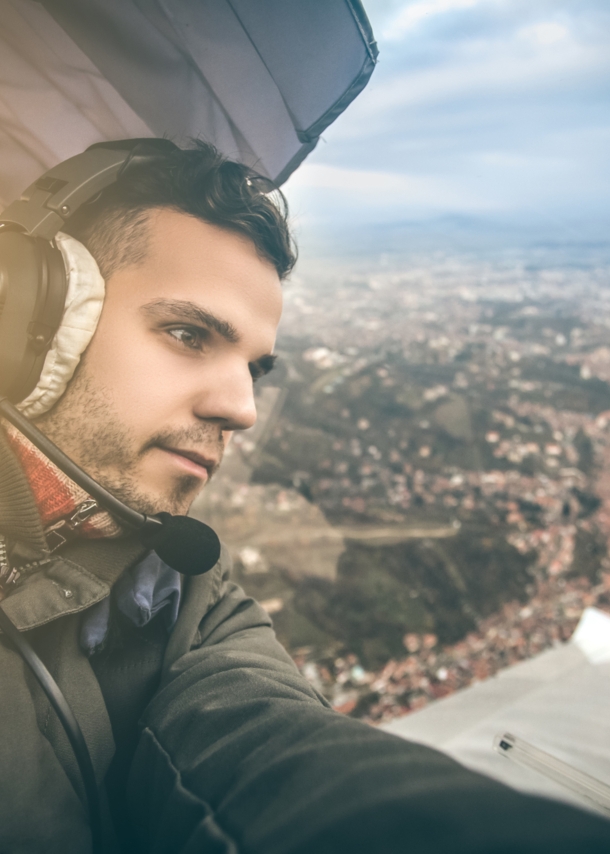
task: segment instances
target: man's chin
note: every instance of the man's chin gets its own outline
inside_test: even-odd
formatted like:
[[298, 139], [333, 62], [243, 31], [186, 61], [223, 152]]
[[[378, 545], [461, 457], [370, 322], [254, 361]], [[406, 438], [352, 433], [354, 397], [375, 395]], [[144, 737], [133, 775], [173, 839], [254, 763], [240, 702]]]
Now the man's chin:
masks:
[[165, 512], [174, 515], [187, 515], [191, 505], [204, 486], [199, 478], [186, 476], [161, 486], [157, 483], [135, 482], [108, 478], [100, 479], [104, 486], [118, 498], [134, 510], [149, 515]]
[[186, 515], [195, 499], [203, 487], [200, 481], [193, 478], [194, 483], [183, 483], [177, 486], [169, 493], [164, 493], [155, 497], [151, 494], [142, 497], [141, 507], [134, 508], [148, 514], [156, 514], [162, 512], [170, 513], [172, 515]]

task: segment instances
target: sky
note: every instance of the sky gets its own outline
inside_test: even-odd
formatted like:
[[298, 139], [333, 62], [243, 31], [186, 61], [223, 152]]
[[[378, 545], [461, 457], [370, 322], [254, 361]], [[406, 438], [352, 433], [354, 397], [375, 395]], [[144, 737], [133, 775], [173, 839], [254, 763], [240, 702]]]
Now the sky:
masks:
[[379, 62], [366, 89], [325, 133], [317, 148], [284, 186], [305, 251], [327, 250], [335, 235], [350, 235], [356, 244], [364, 233], [382, 246], [386, 236], [405, 224], [422, 232], [438, 230], [439, 223], [459, 223], [470, 232], [505, 229], [507, 241], [520, 228], [529, 234], [570, 234], [581, 239], [604, 239], [610, 220], [610, 2], [605, 0], [363, 0], [380, 48]]

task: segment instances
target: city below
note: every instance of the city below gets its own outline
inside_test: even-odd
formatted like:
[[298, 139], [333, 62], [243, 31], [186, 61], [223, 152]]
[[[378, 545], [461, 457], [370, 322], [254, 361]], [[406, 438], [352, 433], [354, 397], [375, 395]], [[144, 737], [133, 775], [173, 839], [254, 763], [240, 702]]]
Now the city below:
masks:
[[279, 366], [260, 386], [261, 415], [256, 428], [235, 438], [225, 467], [194, 510], [215, 525], [233, 552], [237, 580], [269, 610], [278, 635], [306, 676], [340, 710], [376, 723], [402, 715], [568, 639], [587, 605], [610, 610], [610, 281], [608, 263], [552, 264], [526, 252], [483, 261], [438, 255], [355, 273], [350, 268], [305, 270], [286, 286], [286, 309], [278, 344]]

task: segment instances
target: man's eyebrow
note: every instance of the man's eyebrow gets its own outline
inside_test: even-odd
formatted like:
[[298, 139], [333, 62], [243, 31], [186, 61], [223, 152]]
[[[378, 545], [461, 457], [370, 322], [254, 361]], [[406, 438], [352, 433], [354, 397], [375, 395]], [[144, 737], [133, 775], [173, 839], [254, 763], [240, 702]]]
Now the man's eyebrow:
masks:
[[213, 330], [230, 343], [238, 343], [240, 339], [239, 333], [231, 323], [218, 317], [195, 303], [184, 300], [158, 299], [144, 305], [139, 309], [142, 313], [160, 320], [182, 322], [201, 325]]

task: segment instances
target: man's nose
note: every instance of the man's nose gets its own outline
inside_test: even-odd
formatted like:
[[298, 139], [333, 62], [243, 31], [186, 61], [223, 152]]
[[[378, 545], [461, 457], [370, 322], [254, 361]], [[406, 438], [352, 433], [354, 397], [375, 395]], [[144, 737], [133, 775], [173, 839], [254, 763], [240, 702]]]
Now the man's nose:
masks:
[[244, 430], [254, 425], [257, 417], [252, 377], [248, 366], [235, 366], [227, 365], [210, 372], [202, 381], [195, 410], [197, 417], [203, 420], [212, 420], [220, 423], [222, 429], [227, 431]]

